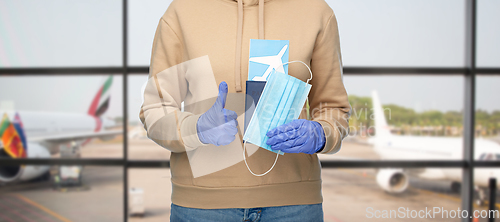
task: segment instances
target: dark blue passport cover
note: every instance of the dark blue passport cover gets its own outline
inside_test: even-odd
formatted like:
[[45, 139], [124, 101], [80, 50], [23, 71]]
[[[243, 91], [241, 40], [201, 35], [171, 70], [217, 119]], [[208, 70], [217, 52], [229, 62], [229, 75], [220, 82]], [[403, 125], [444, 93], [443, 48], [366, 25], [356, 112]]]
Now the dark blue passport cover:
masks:
[[258, 102], [266, 83], [265, 81], [246, 81], [246, 87], [245, 108], [245, 113], [244, 128], [244, 132], [246, 132], [246, 129], [248, 125], [255, 110], [255, 108]]

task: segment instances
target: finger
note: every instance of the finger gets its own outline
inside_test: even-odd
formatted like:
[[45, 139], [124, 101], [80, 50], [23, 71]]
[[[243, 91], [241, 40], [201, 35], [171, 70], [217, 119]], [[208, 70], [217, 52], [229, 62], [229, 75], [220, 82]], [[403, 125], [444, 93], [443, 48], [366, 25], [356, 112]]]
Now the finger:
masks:
[[280, 138], [278, 138], [275, 136], [270, 138], [266, 141], [266, 144], [272, 146], [277, 144], [280, 143], [284, 142], [285, 141]]
[[307, 143], [310, 138], [308, 136], [304, 135], [301, 136], [294, 140], [294, 142], [292, 146], [293, 147], [302, 147]]
[[[276, 149], [278, 149], [286, 153], [303, 153], [312, 154], [315, 152], [307, 148], [307, 144], [309, 139], [311, 139], [306, 135], [305, 135], [290, 141], [291, 142], [281, 144], [281, 146], [276, 146]], [[273, 148], [274, 149], [272, 145], [271, 148]]]
[[281, 150], [281, 151], [289, 153], [298, 153], [303, 152], [305, 144], [306, 144], [309, 138], [307, 138], [309, 137], [305, 135], [292, 140], [290, 140], [270, 147], [273, 149]]
[[283, 124], [285, 125], [281, 125], [271, 130], [266, 133], [266, 136], [270, 137], [270, 138], [283, 133], [296, 130], [293, 125], [289, 124]]
[[233, 111], [228, 109], [223, 109], [225, 110], [225, 114], [227, 117], [227, 121], [234, 120], [236, 120], [238, 117], [237, 113]]
[[300, 129], [289, 130], [285, 132], [282, 132], [270, 138], [266, 143], [269, 145], [274, 145], [282, 142], [296, 139], [300, 137], [304, 137], [307, 133], [307, 130], [304, 130], [304, 128], [298, 128]]
[[238, 131], [236, 121], [234, 120], [232, 120], [230, 121], [226, 123], [225, 122], [223, 129], [225, 134], [226, 133], [232, 135], [236, 135]]
[[214, 105], [218, 110], [222, 110], [225, 106], [226, 101], [228, 92], [228, 88], [227, 83], [223, 81], [219, 85], [219, 89], [218, 96]]
[[218, 138], [217, 143], [216, 145], [218, 146], [222, 146], [230, 144], [231, 142], [235, 140], [235, 136], [233, 135], [225, 134], [227, 135], [224, 135]]
[[290, 148], [295, 147], [292, 145], [296, 142], [293, 140], [288, 140], [290, 141], [285, 141], [272, 146], [270, 147], [274, 150], [280, 150], [284, 152], [290, 152]]
[[296, 119], [298, 120], [294, 120], [289, 123], [281, 125], [271, 130], [266, 134], [268, 137], [272, 137], [278, 134], [283, 133], [294, 130], [299, 129], [306, 120], [302, 119]]
[[267, 140], [266, 144], [271, 145], [275, 145], [279, 143], [283, 143], [283, 142], [295, 139], [299, 134], [298, 134], [296, 130], [292, 130], [294, 131], [286, 131], [288, 132], [278, 134], [272, 137]]

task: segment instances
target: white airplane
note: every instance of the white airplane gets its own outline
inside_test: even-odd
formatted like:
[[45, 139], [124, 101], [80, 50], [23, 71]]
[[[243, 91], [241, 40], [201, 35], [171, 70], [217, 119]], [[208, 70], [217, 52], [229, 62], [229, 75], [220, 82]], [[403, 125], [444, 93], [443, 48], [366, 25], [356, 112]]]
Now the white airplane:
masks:
[[[391, 134], [379, 99], [377, 94], [374, 90], [372, 93], [372, 100], [376, 135], [369, 139], [369, 143], [374, 145], [374, 150], [379, 155], [382, 160], [461, 160], [463, 156], [463, 139], [460, 137], [441, 137], [419, 136], [403, 136]], [[427, 179], [452, 181], [452, 190], [459, 191], [462, 178], [462, 169], [436, 168], [414, 169], [403, 169], [394, 168], [390, 169], [379, 169], [375, 179], [381, 188], [390, 193], [401, 193], [407, 189], [409, 182], [409, 174], [415, 175], [421, 178]], [[500, 160], [500, 145], [492, 141], [481, 138], [476, 138], [474, 145], [474, 156], [475, 160], [487, 161]], [[474, 183], [479, 194], [478, 204], [482, 204], [485, 198], [484, 191], [488, 186], [489, 178], [493, 177], [498, 179], [500, 176], [500, 169], [482, 168], [474, 170]], [[497, 188], [500, 184], [500, 180], [497, 180]]]
[[[87, 114], [62, 113], [46, 112], [20, 111], [4, 111], [0, 110], [0, 115], [8, 114], [7, 115], [12, 123], [17, 113], [22, 122], [21, 124], [27, 141], [26, 158], [50, 158], [52, 154], [58, 153], [61, 146], [65, 146], [74, 150], [79, 148], [87, 143], [93, 138], [98, 138], [102, 140], [109, 140], [122, 133], [121, 130], [108, 131], [104, 129], [114, 126], [113, 121], [100, 117], [107, 109], [109, 105], [112, 77], [111, 75], [100, 88], [93, 100]], [[22, 181], [26, 181], [45, 176], [49, 173], [49, 166], [37, 165], [27, 165], [23, 166], [0, 166], [0, 184], [4, 184]], [[4, 148], [3, 144], [0, 139], [0, 158], [13, 158]]]
[[256, 81], [266, 81], [269, 75], [274, 68], [276, 72], [285, 73], [283, 64], [282, 59], [282, 58], [286, 51], [289, 45], [285, 45], [280, 51], [277, 55], [271, 56], [253, 57], [249, 59], [249, 61], [263, 64], [268, 65], [269, 65], [268, 69], [264, 72], [263, 76], [256, 76], [251, 80]]

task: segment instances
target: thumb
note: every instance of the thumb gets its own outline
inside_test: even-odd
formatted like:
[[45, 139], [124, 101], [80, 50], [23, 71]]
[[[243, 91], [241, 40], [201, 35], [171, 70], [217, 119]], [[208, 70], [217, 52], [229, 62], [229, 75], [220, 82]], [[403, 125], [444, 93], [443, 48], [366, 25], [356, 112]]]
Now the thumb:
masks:
[[218, 96], [214, 105], [218, 110], [222, 110], [225, 106], [228, 90], [227, 82], [223, 81], [219, 84], [219, 89]]

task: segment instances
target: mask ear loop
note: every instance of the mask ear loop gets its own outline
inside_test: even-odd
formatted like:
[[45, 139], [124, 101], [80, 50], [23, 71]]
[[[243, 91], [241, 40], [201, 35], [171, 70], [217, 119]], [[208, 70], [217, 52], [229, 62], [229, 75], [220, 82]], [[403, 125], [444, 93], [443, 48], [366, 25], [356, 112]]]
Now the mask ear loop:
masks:
[[[294, 61], [286, 62], [288, 63], [283, 63], [284, 66], [284, 64], [295, 63], [301, 63], [305, 65], [307, 67], [310, 74], [310, 78], [308, 79], [307, 79], [306, 83], [309, 84], [309, 82], [313, 77], [312, 72], [309, 66], [305, 63], [301, 61], [295, 60]], [[306, 109], [307, 119], [310, 120], [311, 118], [309, 110], [310, 109], [308, 97], [306, 97]]]
[[[257, 174], [252, 171], [249, 166], [246, 159], [246, 141], [244, 141], [243, 152], [243, 158], [246, 166], [250, 173], [255, 176], [263, 176], [269, 173], [275, 166], [277, 162], [279, 155], [279, 153], [276, 154], [276, 157], [274, 162], [271, 168], [264, 173], [260, 174]], [[312, 72], [308, 65], [305, 63], [301, 61], [289, 61], [291, 62], [283, 63], [283, 65], [293, 63], [300, 63], [304, 64], [307, 68], [310, 74], [310, 78], [308, 79], [307, 79], [306, 83], [309, 84], [309, 82], [312, 78]], [[309, 108], [309, 104], [308, 97], [306, 97], [307, 103], [308, 108]], [[307, 109], [307, 114], [309, 119], [309, 109]]]
[[301, 63], [306, 66], [310, 74], [310, 78], [308, 79], [307, 79], [306, 83], [309, 84], [309, 82], [313, 77], [312, 72], [310, 68], [307, 64], [303, 62], [298, 60], [294, 60], [294, 61], [287, 62], [282, 64], [283, 65], [293, 63]]
[[257, 176], [263, 176], [267, 174], [273, 169], [277, 162], [279, 155], [279, 153], [277, 153], [275, 160], [271, 168], [267, 171], [265, 173], [259, 174], [254, 173], [250, 168], [247, 162], [245, 152], [246, 154], [246, 141], [244, 141], [243, 154], [243, 158], [247, 168], [252, 175]]

